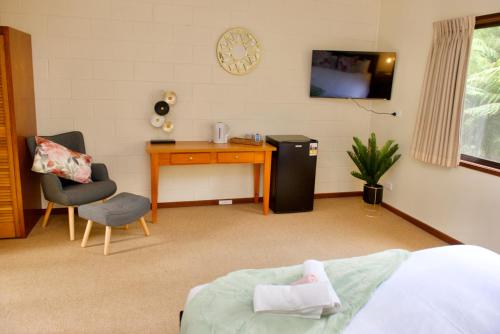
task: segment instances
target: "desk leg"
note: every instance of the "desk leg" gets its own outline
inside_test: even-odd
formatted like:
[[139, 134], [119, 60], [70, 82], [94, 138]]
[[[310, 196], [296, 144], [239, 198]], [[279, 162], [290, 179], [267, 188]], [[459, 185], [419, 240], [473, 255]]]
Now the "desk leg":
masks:
[[266, 216], [269, 212], [270, 189], [271, 167], [272, 153], [271, 151], [267, 151], [266, 153], [265, 151], [265, 156], [263, 178], [263, 212]]
[[152, 222], [157, 224], [157, 219], [158, 197], [158, 193], [159, 171], [159, 158], [158, 154], [150, 154], [151, 162], [150, 160], [151, 176], [151, 191], [152, 213]]
[[254, 203], [258, 203], [259, 199], [260, 187], [260, 164], [255, 164], [253, 165], [254, 171]]

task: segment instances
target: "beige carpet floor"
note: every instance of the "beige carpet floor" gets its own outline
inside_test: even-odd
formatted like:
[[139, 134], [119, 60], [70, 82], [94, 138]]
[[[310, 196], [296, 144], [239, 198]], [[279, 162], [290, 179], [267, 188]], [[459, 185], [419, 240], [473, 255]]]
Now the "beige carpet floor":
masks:
[[0, 240], [0, 333], [178, 333], [178, 313], [182, 308], [189, 289], [232, 271], [245, 268], [258, 268], [298, 264], [309, 257], [322, 260], [362, 255], [390, 248], [402, 248], [413, 250], [444, 245], [444, 243], [382, 208], [374, 209], [357, 198], [317, 199], [314, 212], [263, 216], [259, 205], [249, 204], [222, 206], [163, 209], [159, 211], [159, 224], [148, 224], [152, 235], [145, 238], [136, 223], [127, 231], [118, 229], [112, 231], [111, 256], [103, 256], [104, 228], [98, 225], [93, 229], [87, 249], [79, 248], [86, 222], [79, 220], [76, 225], [77, 241], [69, 242], [66, 215], [53, 216], [46, 229], [36, 226], [27, 239]]

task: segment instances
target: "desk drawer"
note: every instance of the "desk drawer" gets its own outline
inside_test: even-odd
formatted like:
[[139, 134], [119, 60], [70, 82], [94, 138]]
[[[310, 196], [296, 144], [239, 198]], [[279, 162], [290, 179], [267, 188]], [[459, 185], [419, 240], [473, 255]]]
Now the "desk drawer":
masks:
[[170, 160], [171, 164], [206, 164], [210, 163], [210, 153], [173, 153]]
[[254, 161], [254, 152], [227, 152], [223, 153], [218, 153], [217, 158], [218, 162], [221, 163], [253, 163]]

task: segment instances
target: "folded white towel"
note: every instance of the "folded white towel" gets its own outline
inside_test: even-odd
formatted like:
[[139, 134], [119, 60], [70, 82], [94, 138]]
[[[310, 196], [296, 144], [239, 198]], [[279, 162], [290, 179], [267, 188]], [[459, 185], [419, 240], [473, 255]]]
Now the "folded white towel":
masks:
[[316, 282], [314, 283], [295, 285], [257, 285], [254, 292], [254, 312], [262, 312], [280, 314], [285, 314], [291, 316], [316, 319], [320, 318], [324, 308], [330, 305], [329, 282]]
[[332, 285], [325, 271], [323, 263], [319, 261], [315, 260], [308, 260], [303, 263], [304, 269], [303, 276], [313, 275], [317, 278], [319, 282], [328, 283], [328, 292], [329, 302], [327, 306], [323, 310], [322, 315], [328, 315], [336, 313], [341, 310], [341, 304], [340, 300], [332, 286]]

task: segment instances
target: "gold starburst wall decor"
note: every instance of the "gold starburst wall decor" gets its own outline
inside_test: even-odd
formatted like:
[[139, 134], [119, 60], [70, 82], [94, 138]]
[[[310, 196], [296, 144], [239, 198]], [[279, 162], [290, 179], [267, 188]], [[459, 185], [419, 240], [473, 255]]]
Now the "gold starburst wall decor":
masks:
[[218, 62], [226, 72], [236, 75], [243, 75], [248, 73], [256, 67], [260, 59], [260, 47], [259, 43], [253, 34], [244, 28], [238, 27], [234, 28], [231, 28], [224, 32], [219, 39], [216, 50]]

